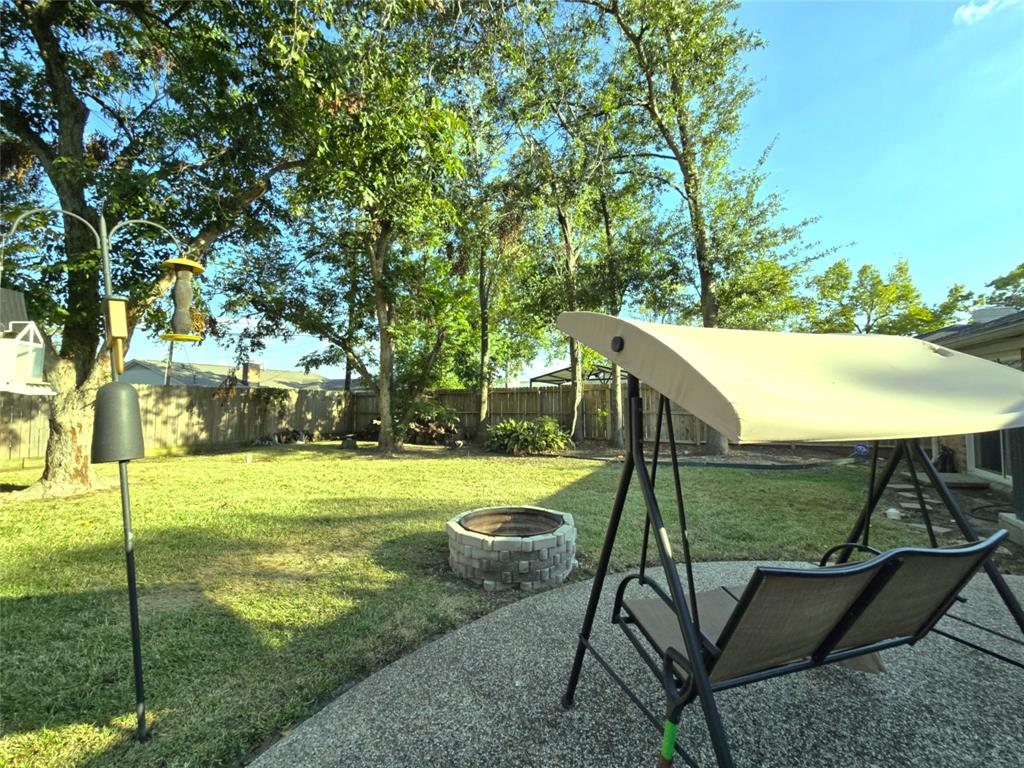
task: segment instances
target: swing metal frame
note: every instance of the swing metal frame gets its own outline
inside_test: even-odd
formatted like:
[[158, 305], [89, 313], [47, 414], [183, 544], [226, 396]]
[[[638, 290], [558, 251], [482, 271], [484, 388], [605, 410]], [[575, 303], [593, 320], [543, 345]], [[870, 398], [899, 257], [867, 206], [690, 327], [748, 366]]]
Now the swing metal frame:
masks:
[[[758, 682], [823, 664], [831, 663], [917, 641], [929, 630], [1023, 669], [1021, 662], [934, 627], [943, 614], [1024, 646], [1022, 641], [945, 612], [948, 604], [913, 638], [892, 639], [844, 651], [825, 646], [811, 658], [713, 682], [709, 672], [720, 649], [701, 633], [699, 610], [692, 565], [676, 443], [668, 398], [660, 394], [652, 460], [648, 463], [644, 451], [642, 405], [639, 380], [630, 373], [627, 386], [626, 430], [628, 447], [562, 703], [566, 709], [573, 706], [584, 659], [588, 652], [664, 735], [658, 766], [670, 766], [674, 755], [696, 768], [696, 758], [684, 749], [675, 736], [684, 707], [699, 700], [718, 768], [730, 768], [734, 765], [725, 730], [714, 695], [718, 691]], [[666, 698], [664, 719], [660, 721], [598, 650], [590, 638], [628, 491], [635, 474], [646, 510], [639, 571], [622, 579], [615, 594], [612, 623], [619, 626], [662, 685]], [[868, 498], [846, 542], [830, 549], [822, 559], [822, 566], [837, 552], [839, 564], [845, 563], [854, 549], [879, 553], [869, 545], [871, 517], [901, 461], [907, 464], [932, 548], [938, 544], [915, 464], [919, 463], [968, 543], [981, 541], [917, 440], [900, 439], [879, 474], [877, 470], [880, 450], [877, 440], [873, 444]], [[685, 649], [666, 648], [660, 662], [650, 653], [651, 637], [642, 638], [633, 631], [628, 609], [623, 609], [625, 588], [632, 582], [649, 588], [674, 610]], [[666, 425], [687, 584], [682, 583], [655, 490], [664, 421]], [[1024, 611], [989, 557], [981, 564], [1024, 636]], [[649, 578], [646, 572], [651, 532], [667, 583], [667, 590]], [[688, 673], [685, 680], [676, 672], [682, 666]], [[737, 604], [741, 611], [750, 589]], [[882, 589], [888, 576], [882, 576], [877, 589]], [[872, 593], [859, 602], [866, 604], [874, 597]], [[962, 583], [949, 599], [964, 600], [956, 596]]]

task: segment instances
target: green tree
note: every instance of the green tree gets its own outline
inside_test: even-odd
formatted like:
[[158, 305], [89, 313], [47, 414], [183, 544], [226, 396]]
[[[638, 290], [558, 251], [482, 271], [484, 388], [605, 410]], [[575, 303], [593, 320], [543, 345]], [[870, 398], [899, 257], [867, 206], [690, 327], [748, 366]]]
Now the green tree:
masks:
[[[269, 193], [273, 185], [305, 164], [304, 148], [293, 142], [292, 123], [303, 101], [304, 83], [293, 75], [295, 63], [305, 57], [309, 42], [321, 33], [325, 10], [308, 4], [286, 7], [268, 0], [238, 0], [203, 3], [74, 3], [16, 0], [0, 8], [0, 34], [5, 60], [0, 77], [0, 126], [4, 147], [41, 168], [45, 182], [31, 203], [57, 204], [97, 226], [101, 205], [109, 226], [125, 219], [146, 216], [171, 227], [188, 245], [193, 258], [205, 259], [206, 248], [229, 235], [242, 239], [265, 228], [280, 212]], [[91, 233], [74, 219], [66, 220], [60, 248], [25, 249], [7, 265], [6, 278], [26, 289], [47, 333], [46, 377], [58, 392], [50, 408], [50, 434], [40, 488], [47, 492], [89, 487], [92, 477], [89, 465], [91, 402], [108, 369], [106, 348], [101, 344], [99, 259]], [[117, 244], [113, 279], [115, 292], [130, 297], [133, 328], [171, 287], [169, 277], [156, 267], [163, 255], [143, 241], [122, 240]]]
[[[644, 294], [651, 291], [660, 293], [662, 287], [657, 275], [664, 274], [670, 256], [665, 223], [658, 215], [657, 191], [644, 172], [629, 173], [636, 167], [616, 163], [599, 183], [593, 214], [598, 218], [603, 236], [596, 248], [596, 257], [588, 264], [585, 279], [601, 309], [610, 315], [618, 315], [630, 305], [643, 302]], [[613, 447], [624, 447], [622, 401], [622, 370], [613, 362], [609, 413], [610, 442]]]
[[871, 333], [901, 335], [916, 335], [935, 330], [953, 322], [958, 314], [966, 310], [974, 296], [960, 284], [953, 285], [942, 302], [929, 306], [923, 302], [920, 292], [913, 283], [908, 264], [905, 260], [898, 260], [885, 278], [870, 264], [860, 267], [855, 278], [847, 260], [842, 259], [808, 281], [812, 294], [803, 330], [825, 333]]
[[476, 124], [472, 126], [473, 138], [466, 156], [466, 182], [458, 201], [461, 219], [456, 231], [458, 247], [467, 261], [476, 291], [476, 301], [468, 317], [468, 325], [472, 332], [456, 346], [460, 383], [479, 392], [479, 430], [476, 438], [484, 440], [489, 412], [490, 390], [496, 373], [518, 371], [536, 356], [543, 334], [542, 321], [532, 309], [535, 255], [522, 235], [527, 219], [527, 202], [507, 177], [493, 175], [499, 171], [500, 142], [496, 134]]
[[1011, 307], [1024, 311], [1024, 262], [1004, 275], [996, 278], [985, 285], [993, 290], [986, 296], [986, 303]]
[[[683, 223], [678, 229], [683, 246], [676, 251], [691, 263], [676, 270], [679, 275], [692, 275], [702, 324], [709, 328], [720, 324], [722, 283], [740, 272], [750, 272], [749, 255], [736, 264], [736, 255], [745, 243], [764, 244], [759, 258], [779, 258], [785, 251], [785, 244], [799, 233], [800, 226], [779, 229], [772, 216], [757, 211], [779, 206], [777, 196], [760, 202], [757, 196], [763, 176], [760, 166], [748, 174], [734, 169], [730, 161], [741, 126], [742, 111], [756, 91], [743, 62], [743, 56], [763, 45], [760, 36], [738, 25], [732, 17], [739, 4], [733, 0], [696, 0], [692, 2], [663, 2], [656, 0], [623, 3], [618, 0], [572, 0], [595, 10], [609, 26], [608, 42], [614, 86], [613, 108], [629, 116], [637, 133], [635, 150], [655, 162], [665, 185], [677, 192]], [[708, 437], [711, 450], [723, 454], [729, 447], [722, 436], [714, 433]]]

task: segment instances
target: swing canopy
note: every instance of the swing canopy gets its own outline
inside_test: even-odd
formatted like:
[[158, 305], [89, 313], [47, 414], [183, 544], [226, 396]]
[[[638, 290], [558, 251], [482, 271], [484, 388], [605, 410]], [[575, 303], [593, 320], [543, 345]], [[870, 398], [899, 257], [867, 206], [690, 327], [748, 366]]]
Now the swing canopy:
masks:
[[787, 333], [680, 326], [629, 320], [592, 312], [564, 312], [558, 318], [559, 329], [597, 351], [736, 443], [894, 440], [994, 431], [1024, 426], [1024, 372], [914, 338], [875, 335]]

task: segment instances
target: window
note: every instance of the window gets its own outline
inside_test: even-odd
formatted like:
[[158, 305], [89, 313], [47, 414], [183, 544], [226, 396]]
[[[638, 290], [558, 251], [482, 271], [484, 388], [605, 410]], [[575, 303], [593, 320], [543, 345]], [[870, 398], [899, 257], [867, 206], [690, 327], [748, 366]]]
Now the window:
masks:
[[983, 470], [1004, 477], [1010, 477], [1010, 460], [1009, 431], [1000, 431], [977, 434], [973, 436], [973, 468]]

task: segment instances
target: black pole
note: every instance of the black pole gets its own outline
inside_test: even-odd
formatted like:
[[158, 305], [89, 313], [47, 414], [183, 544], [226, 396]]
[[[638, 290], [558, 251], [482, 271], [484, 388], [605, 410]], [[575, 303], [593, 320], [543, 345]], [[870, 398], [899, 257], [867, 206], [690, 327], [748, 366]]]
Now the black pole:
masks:
[[136, 738], [142, 742], [148, 738], [146, 720], [142, 662], [141, 639], [138, 606], [133, 535], [132, 530], [130, 502], [128, 489], [127, 470], [128, 461], [119, 461], [119, 468], [127, 580], [128, 588], [136, 703], [137, 725]]
[[[979, 538], [952, 495], [948, 487], [923, 450], [919, 441], [912, 441], [912, 447], [927, 475], [959, 528], [969, 542], [977, 542]], [[1024, 613], [1019, 602], [994, 564], [991, 557], [987, 557], [983, 566], [998, 593], [1006, 605], [1022, 632], [1024, 632]]]
[[920, 511], [924, 520], [930, 544], [934, 548], [938, 548], [938, 543], [928, 508], [923, 493], [920, 480], [915, 469], [915, 460], [911, 451], [906, 451], [906, 459], [909, 472], [914, 488]]
[[689, 536], [680, 476], [677, 450], [672, 419], [671, 406], [663, 394], [662, 399], [666, 404], [668, 415], [667, 427], [673, 470], [675, 494], [680, 526], [687, 577], [689, 594], [692, 607], [694, 622], [699, 633], [700, 629], [700, 621], [690, 549]]
[[[846, 542], [855, 543], [859, 540], [869, 524], [869, 520], [898, 466], [904, 452], [903, 442], [898, 442], [895, 448], [888, 458], [885, 469], [876, 487], [869, 487], [869, 495], [861, 514], [858, 518]], [[842, 564], [848, 561], [851, 553], [849, 547], [845, 551], [841, 552], [837, 560], [837, 564]]]
[[[633, 453], [637, 476], [654, 533], [654, 539], [659, 551], [677, 618], [690, 663], [690, 677], [701, 703], [713, 748], [719, 768], [733, 768], [734, 764], [704, 662], [703, 646], [691, 617], [687, 601], [669, 545], [667, 534], [646, 466], [644, 462], [642, 441], [633, 435], [631, 449]], [[632, 420], [639, 421], [641, 417], [640, 397], [630, 397], [630, 413]], [[634, 378], [630, 375], [630, 392], [632, 396]]]
[[[651, 479], [652, 487], [655, 483], [660, 449], [662, 416], [664, 407], [664, 396], [659, 401], [658, 414], [656, 422]], [[646, 584], [646, 569], [648, 558], [650, 527], [650, 517], [645, 515], [640, 567], [638, 580], [641, 585]], [[641, 427], [641, 445], [644, 435]], [[627, 449], [631, 451], [631, 442]]]
[[[627, 494], [634, 470], [634, 460], [632, 452], [627, 451], [603, 546], [594, 579], [566, 691], [562, 699], [562, 706], [567, 709], [572, 707], [586, 649], [586, 644], [590, 637], [599, 601]], [[627, 418], [627, 433], [631, 434], [634, 428], [631, 419]]]
[[[137, 723], [136, 740], [145, 741], [148, 737], [146, 722], [140, 626], [138, 612], [138, 605], [135, 564], [127, 467], [128, 461], [122, 459], [119, 463], [119, 479], [123, 522], [126, 569], [129, 597], [130, 622], [132, 638], [133, 668], [135, 686]], [[99, 228], [98, 239], [100, 247], [105, 293], [105, 298], [109, 300], [113, 296], [112, 283], [112, 274], [109, 256], [109, 236], [105, 219], [102, 211], [99, 218]], [[110, 349], [111, 378], [113, 382], [119, 381], [119, 375], [115, 349]], [[115, 230], [121, 225], [115, 225]]]
[[[879, 453], [879, 440], [874, 440], [872, 446], [871, 463], [869, 479], [869, 497], [873, 494], [875, 486]], [[862, 542], [864, 546], [869, 546], [870, 526], [870, 514], [865, 520], [863, 531], [863, 540]]]

